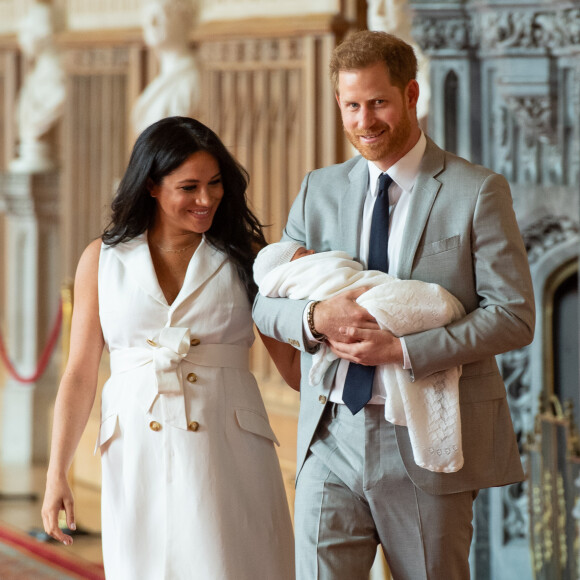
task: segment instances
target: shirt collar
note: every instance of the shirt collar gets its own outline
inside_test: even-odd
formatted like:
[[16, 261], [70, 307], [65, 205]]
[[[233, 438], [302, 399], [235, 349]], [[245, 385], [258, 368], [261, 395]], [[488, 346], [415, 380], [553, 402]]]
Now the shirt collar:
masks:
[[[387, 173], [402, 190], [409, 192], [412, 190], [418, 174], [420, 164], [426, 149], [426, 137], [422, 130], [420, 138], [412, 149], [392, 166], [387, 169]], [[377, 193], [376, 183], [379, 177], [383, 172], [372, 162], [368, 160], [369, 176], [369, 183], [371, 187], [371, 193], [374, 197]]]

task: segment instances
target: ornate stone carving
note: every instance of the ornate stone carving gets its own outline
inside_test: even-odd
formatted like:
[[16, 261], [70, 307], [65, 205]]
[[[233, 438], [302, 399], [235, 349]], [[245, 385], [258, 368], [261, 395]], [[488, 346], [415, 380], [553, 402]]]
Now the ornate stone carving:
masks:
[[471, 32], [471, 21], [465, 17], [454, 17], [446, 14], [443, 18], [427, 17], [417, 16], [414, 21], [412, 32], [413, 37], [422, 49], [426, 52], [438, 51], [448, 49], [456, 51], [462, 51], [468, 49], [471, 44], [470, 40]]
[[552, 11], [506, 10], [483, 12], [476, 18], [476, 28], [478, 40], [484, 50], [521, 49], [538, 49], [543, 51], [563, 48], [580, 44], [580, 9], [561, 10], [556, 8]]
[[552, 49], [561, 48], [580, 44], [580, 9], [572, 9], [574, 10], [558, 11], [551, 13], [541, 13], [536, 16], [534, 24], [536, 28], [535, 38], [539, 46], [545, 45]]
[[528, 346], [521, 349], [502, 354], [500, 358], [500, 365], [503, 377], [506, 387], [507, 394], [515, 430], [519, 441], [522, 442], [522, 437], [533, 430], [534, 425], [533, 420], [533, 411], [535, 407], [535, 402], [531, 393], [531, 380], [529, 362], [530, 353]]
[[532, 266], [539, 258], [549, 250], [578, 236], [580, 229], [578, 222], [567, 216], [561, 216], [547, 215], [533, 223], [522, 232], [523, 239], [528, 253], [528, 260]]
[[[545, 143], [553, 143], [556, 139], [556, 100], [552, 95], [550, 84], [550, 79], [547, 72], [546, 78], [538, 79], [531, 78], [529, 83], [521, 82], [518, 78], [513, 79], [506, 75], [498, 84], [499, 92], [522, 132], [526, 141], [526, 147], [537, 141]], [[531, 69], [541, 70], [543, 62], [536, 63], [532, 61], [526, 65]]]
[[[527, 434], [533, 430], [534, 424], [534, 396], [532, 392], [529, 360], [530, 354], [529, 347], [499, 355], [498, 360], [500, 368], [506, 387], [508, 400], [513, 422], [519, 445], [521, 446]], [[526, 490], [525, 485], [515, 484], [501, 489], [501, 496], [504, 516], [502, 520], [504, 543], [521, 540], [526, 537], [528, 525]]]
[[475, 27], [477, 39], [483, 49], [514, 48], [529, 48], [537, 46], [537, 42], [534, 36], [533, 24], [534, 20], [534, 13], [522, 11], [518, 12], [511, 11], [501, 11], [485, 12], [479, 15]]

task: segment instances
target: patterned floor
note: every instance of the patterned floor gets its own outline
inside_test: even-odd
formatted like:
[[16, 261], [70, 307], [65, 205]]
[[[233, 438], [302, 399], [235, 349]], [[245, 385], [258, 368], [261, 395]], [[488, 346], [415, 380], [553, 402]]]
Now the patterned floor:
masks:
[[99, 565], [74, 557], [64, 555], [61, 551], [49, 544], [43, 543], [29, 536], [10, 527], [0, 526], [0, 580], [104, 580], [104, 574], [102, 569]]

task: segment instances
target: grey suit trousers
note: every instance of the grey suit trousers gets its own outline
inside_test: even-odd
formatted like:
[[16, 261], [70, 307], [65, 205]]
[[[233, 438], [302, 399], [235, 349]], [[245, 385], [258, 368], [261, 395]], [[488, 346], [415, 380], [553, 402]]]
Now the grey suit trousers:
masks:
[[472, 534], [473, 501], [478, 491], [433, 496], [416, 487], [409, 477], [400, 456], [393, 426], [384, 419], [384, 408], [379, 405], [368, 405], [354, 417], [344, 405], [328, 404], [317, 430], [304, 465], [297, 480], [295, 509], [296, 546], [297, 580], [367, 580], [376, 551], [377, 543], [381, 543], [392, 573], [395, 580], [467, 580], [469, 576], [468, 559]]

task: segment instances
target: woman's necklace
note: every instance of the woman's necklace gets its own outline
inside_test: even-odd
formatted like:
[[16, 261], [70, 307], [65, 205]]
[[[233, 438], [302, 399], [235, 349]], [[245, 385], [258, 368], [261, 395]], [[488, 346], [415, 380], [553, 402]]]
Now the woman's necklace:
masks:
[[157, 244], [154, 245], [160, 250], [167, 253], [171, 253], [180, 254], [191, 248], [199, 242], [200, 241], [196, 240], [195, 241], [188, 245], [180, 249], [172, 249], [164, 248], [161, 246]]

